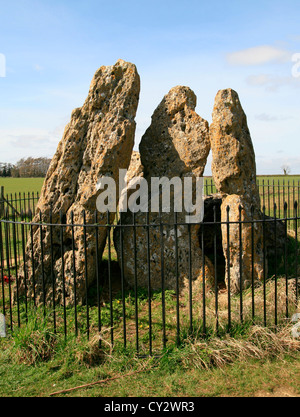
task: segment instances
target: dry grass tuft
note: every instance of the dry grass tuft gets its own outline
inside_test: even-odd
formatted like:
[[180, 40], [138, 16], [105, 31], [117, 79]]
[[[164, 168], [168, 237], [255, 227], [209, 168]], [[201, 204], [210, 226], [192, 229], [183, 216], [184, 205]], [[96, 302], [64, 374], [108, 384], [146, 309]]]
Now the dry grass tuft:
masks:
[[277, 358], [278, 359], [282, 358], [286, 354], [292, 355], [292, 354], [300, 351], [300, 339], [293, 338], [291, 332], [291, 324], [282, 328], [275, 334], [271, 329], [259, 326], [254, 326], [249, 329], [249, 332], [245, 338], [233, 338], [228, 335], [222, 338], [215, 337], [208, 340], [189, 340], [190, 355], [184, 357], [185, 366], [189, 367], [193, 366], [199, 369], [215, 367], [222, 367], [226, 365], [231, 364], [236, 361], [246, 361], [250, 359], [264, 360]]

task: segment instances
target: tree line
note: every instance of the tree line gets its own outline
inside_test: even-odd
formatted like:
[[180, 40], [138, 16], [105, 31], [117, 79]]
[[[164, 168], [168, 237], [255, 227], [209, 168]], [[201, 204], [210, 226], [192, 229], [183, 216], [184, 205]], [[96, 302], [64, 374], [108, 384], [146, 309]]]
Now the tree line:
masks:
[[0, 163], [0, 177], [16, 177], [14, 178], [23, 177], [45, 177], [51, 161], [51, 159], [43, 157], [36, 158], [28, 157], [27, 159], [23, 158], [19, 160], [16, 164], [4, 163]]

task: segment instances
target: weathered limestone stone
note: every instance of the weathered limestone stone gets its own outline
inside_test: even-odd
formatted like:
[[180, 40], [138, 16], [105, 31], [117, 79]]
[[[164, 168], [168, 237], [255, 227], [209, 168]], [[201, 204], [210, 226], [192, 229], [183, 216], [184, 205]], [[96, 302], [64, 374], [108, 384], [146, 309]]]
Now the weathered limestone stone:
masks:
[[[217, 271], [217, 277], [219, 282], [223, 282], [225, 277], [225, 263], [224, 250], [226, 253], [228, 248], [227, 239], [222, 240], [221, 219], [221, 206], [223, 211], [223, 217], [226, 222], [227, 216], [227, 208], [226, 204], [233, 205], [237, 211], [240, 201], [233, 202], [228, 199], [239, 199], [237, 195], [228, 196], [224, 205], [222, 207], [222, 194], [213, 194], [204, 197], [204, 219], [200, 229], [199, 237], [202, 248], [202, 239], [206, 257], [207, 255], [214, 265], [216, 255]], [[279, 265], [283, 260], [285, 244], [285, 225], [283, 221], [276, 219], [276, 230], [274, 218], [265, 215], [266, 222], [265, 225], [265, 235], [264, 239], [266, 256], [267, 269], [269, 274], [274, 272], [275, 261]], [[245, 244], [247, 249], [242, 255], [244, 269], [246, 264], [251, 268], [252, 258], [248, 256], [252, 249], [252, 231], [247, 228], [244, 236]], [[229, 224], [229, 229], [230, 239], [238, 240], [240, 231], [238, 224]], [[237, 269], [236, 274], [239, 274], [239, 247], [234, 247], [235, 251], [232, 255], [235, 260], [234, 264]], [[251, 207], [241, 211], [241, 220], [248, 221], [252, 219], [246, 216], [247, 212], [251, 211]], [[254, 251], [258, 250], [255, 246], [256, 225], [254, 224], [253, 228], [254, 240]], [[223, 229], [223, 236], [227, 231], [227, 223]], [[232, 217], [239, 218], [239, 211]], [[245, 233], [244, 226], [241, 233]], [[255, 256], [252, 260], [255, 261]], [[242, 269], [242, 276], [244, 272]]]
[[[212, 117], [212, 123], [210, 127], [210, 137], [213, 161], [212, 166], [213, 178], [218, 192], [222, 195], [221, 216], [221, 222], [227, 222], [227, 206], [230, 206], [229, 217], [230, 222], [238, 222], [240, 218], [240, 212], [239, 208], [241, 205], [241, 220], [246, 222], [252, 219], [257, 220], [261, 219], [259, 192], [256, 183], [256, 172], [255, 155], [246, 117], [242, 107], [237, 93], [230, 89], [219, 91], [216, 97]], [[242, 224], [242, 276], [240, 272], [240, 261], [239, 224], [230, 225], [229, 260], [227, 248], [227, 225], [223, 223], [222, 228], [223, 251], [226, 261], [226, 272], [228, 268], [228, 262], [230, 267], [230, 288], [234, 294], [239, 292], [241, 288], [245, 288], [251, 283], [252, 273], [252, 262], [254, 266], [254, 280], [261, 280], [263, 276], [263, 257], [262, 226], [257, 221], [254, 226], [254, 251], [252, 260], [251, 239], [251, 223]], [[228, 286], [228, 273], [225, 279]], [[253, 206], [253, 213], [250, 211]]]
[[[253, 234], [252, 229], [251, 219], [258, 220], [259, 214], [258, 210], [255, 211], [255, 216], [251, 214], [251, 205], [249, 201], [240, 196], [232, 194], [223, 199], [221, 207], [221, 221], [226, 222], [227, 218], [227, 207], [230, 207], [229, 216], [229, 243], [227, 239], [227, 225], [223, 223], [221, 227], [222, 231], [222, 235], [223, 249], [226, 260], [226, 280], [227, 286], [229, 286], [228, 273], [228, 262], [230, 266], [230, 292], [237, 293], [242, 289], [248, 288], [252, 283], [252, 267], [253, 269], [253, 277], [254, 285], [257, 280], [262, 280], [264, 275], [263, 248], [263, 242], [262, 227], [261, 223], [253, 222]], [[229, 245], [229, 260], [228, 257], [228, 243]], [[244, 222], [241, 226], [239, 221]], [[253, 237], [253, 248], [252, 245], [252, 235]], [[240, 245], [240, 237], [241, 239], [241, 248]], [[267, 268], [267, 264], [264, 266]]]
[[[60, 223], [60, 211], [63, 215], [62, 223], [82, 225], [83, 221], [83, 211], [85, 211], [86, 224], [95, 223], [96, 201], [98, 195], [97, 182], [100, 177], [108, 176], [114, 179], [118, 190], [119, 180], [119, 169], [128, 169], [134, 142], [135, 129], [136, 125], [134, 120], [138, 103], [140, 87], [140, 80], [135, 65], [119, 59], [114, 66], [102, 66], [95, 74], [91, 83], [88, 95], [83, 106], [74, 110], [53, 158], [44, 182], [34, 221], [38, 222], [41, 214], [43, 222], [49, 222], [50, 211], [52, 206], [52, 223]], [[31, 256], [31, 241], [27, 243], [26, 259], [28, 295], [33, 296], [33, 271], [36, 285], [36, 294], [38, 299], [43, 298], [43, 285], [47, 291], [47, 300], [52, 298], [51, 289], [53, 276], [56, 282], [56, 299], [60, 301], [64, 290], [68, 302], [74, 302], [74, 279], [73, 258], [76, 266], [76, 290], [79, 301], [84, 298], [86, 289], [85, 280], [90, 284], [94, 282], [96, 277], [96, 251], [100, 261], [106, 240], [106, 227], [98, 228], [98, 249], [96, 245], [96, 228], [86, 228], [86, 247], [84, 243], [84, 231], [82, 226], [73, 227], [75, 247], [73, 257], [72, 244], [72, 227], [66, 227], [63, 236], [64, 245], [62, 254], [60, 230], [54, 226], [50, 236], [50, 228], [43, 229], [42, 241], [44, 254], [44, 261], [42, 265], [40, 233], [39, 227], [34, 229], [33, 242], [33, 270]], [[98, 224], [106, 224], [106, 214], [97, 213]], [[24, 278], [21, 286], [24, 292]], [[113, 212], [109, 221], [113, 221]], [[53, 251], [51, 256], [51, 238]]]
[[[179, 289], [186, 285], [189, 278], [196, 283], [200, 284], [202, 276], [202, 256], [198, 236], [199, 225], [182, 225], [174, 226], [174, 199], [183, 199], [183, 195], [175, 195], [172, 186], [170, 193], [171, 204], [169, 211], [162, 203], [162, 192], [160, 190], [161, 214], [150, 212], [153, 196], [150, 192], [151, 188], [151, 181], [153, 177], [172, 179], [177, 176], [182, 184], [185, 177], [195, 178], [202, 176], [210, 149], [209, 132], [208, 122], [195, 113], [196, 101], [196, 96], [188, 87], [178, 86], [171, 89], [161, 102], [152, 115], [152, 123], [143, 136], [139, 147], [143, 172], [139, 171], [138, 175], [143, 176], [148, 184], [148, 202], [150, 227], [144, 226], [139, 226], [134, 234], [133, 228], [127, 227], [122, 228], [122, 235], [119, 227], [115, 228], [114, 241], [117, 250], [119, 262], [124, 271], [124, 275], [128, 283], [133, 286], [137, 278], [138, 285], [147, 288], [149, 275], [152, 289], [159, 290], [163, 288], [177, 290], [176, 275], [176, 264], [178, 264], [178, 281]], [[205, 280], [210, 285], [214, 276], [213, 267], [210, 261], [206, 257], [205, 262]], [[133, 215], [130, 211], [121, 215], [121, 224], [126, 225], [133, 224]], [[134, 215], [136, 224], [147, 224], [147, 213], [138, 212]], [[185, 223], [187, 213], [184, 209], [177, 213], [177, 223]], [[176, 232], [178, 237], [177, 258], [175, 240]], [[136, 241], [136, 251], [133, 249]], [[122, 245], [123, 253], [127, 255], [122, 257]]]
[[255, 206], [259, 207], [259, 193], [256, 181], [256, 167], [254, 150], [250, 134], [247, 123], [247, 119], [242, 107], [237, 93], [230, 88], [225, 90], [220, 90], [216, 95], [212, 117], [212, 122], [210, 129], [211, 146], [213, 159], [212, 164], [213, 179], [218, 192], [229, 195], [235, 194], [242, 196], [252, 202]]
[[125, 186], [121, 194], [120, 203], [119, 201], [121, 207], [123, 200], [127, 205], [128, 200], [130, 197], [134, 192], [136, 187], [135, 188], [134, 184], [139, 182], [139, 178], [143, 177], [143, 167], [141, 163], [140, 153], [137, 151], [133, 151], [131, 157], [130, 164], [128, 168], [127, 173], [125, 177], [125, 183], [128, 184], [131, 182], [132, 186], [131, 188]]
[[139, 152], [137, 151], [133, 151], [131, 157], [130, 164], [127, 171], [127, 176], [126, 181], [129, 182], [134, 178], [136, 177], [143, 176], [143, 166], [141, 162], [141, 157]]

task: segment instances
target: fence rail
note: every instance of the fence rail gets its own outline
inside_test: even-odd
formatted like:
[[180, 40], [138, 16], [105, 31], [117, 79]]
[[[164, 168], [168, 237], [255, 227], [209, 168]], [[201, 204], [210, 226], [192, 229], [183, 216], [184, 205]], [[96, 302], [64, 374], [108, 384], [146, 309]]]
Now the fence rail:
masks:
[[[121, 345], [134, 348], [140, 354], [152, 354], [192, 335], [206, 336], [212, 333], [234, 332], [236, 328], [253, 323], [269, 326], [276, 326], [289, 320], [299, 307], [299, 207], [298, 203], [299, 187], [282, 191], [268, 185], [260, 191], [270, 205], [262, 208], [262, 217], [258, 219], [229, 221], [230, 207], [226, 221], [221, 221], [219, 215], [214, 215], [213, 220], [205, 219], [197, 233], [201, 250], [202, 280], [194, 279], [195, 262], [192, 245], [192, 233], [196, 225], [179, 222], [175, 216], [172, 222], [152, 221], [146, 216], [145, 222], [137, 223], [134, 215], [131, 224], [123, 224], [118, 221], [111, 222], [109, 212], [105, 224], [99, 224], [96, 211], [93, 222], [87, 223], [83, 211], [81, 222], [65, 224], [63, 213], [60, 213], [60, 222], [52, 222], [51, 211], [48, 219], [40, 213], [39, 221], [33, 221], [34, 211], [39, 196], [32, 193], [2, 200], [5, 206], [0, 225], [0, 307], [6, 318], [8, 331], [12, 332], [26, 324], [33, 317], [48, 326], [52, 332], [66, 336], [70, 334], [92, 336], [97, 334], [101, 346]], [[249, 285], [238, 293], [234, 293], [230, 290], [233, 278], [230, 267], [232, 261], [230, 249], [234, 243], [238, 256], [239, 277], [242, 289], [244, 276], [249, 275], [253, 278]], [[255, 240], [258, 229], [262, 230], [263, 252], [263, 272], [260, 282], [255, 278]], [[98, 237], [104, 230], [107, 236], [106, 245], [100, 260]], [[153, 286], [154, 275], [153, 261], [159, 262], [159, 288]], [[128, 284], [126, 266], [129, 260], [133, 266], [134, 281]], [[185, 231], [188, 238], [188, 244], [182, 253], [180, 237]], [[209, 281], [206, 267], [213, 264], [214, 270], [213, 282]], [[83, 247], [78, 260], [78, 235], [83, 236]], [[134, 250], [131, 254], [125, 245], [129, 234]], [[174, 242], [172, 250], [167, 249], [167, 237], [172, 235]], [[186, 271], [181, 270], [179, 260], [182, 256], [186, 258]], [[83, 296], [78, 297], [78, 283], [81, 279], [83, 283]], [[95, 269], [91, 270], [91, 246], [94, 250]], [[171, 263], [175, 285], [169, 286]], [[143, 256], [137, 242], [139, 238], [144, 242]], [[242, 238], [250, 231], [251, 245]], [[146, 285], [141, 285], [142, 270], [146, 275]], [[238, 241], [230, 234], [237, 226]], [[35, 265], [35, 251], [38, 251], [40, 265]], [[246, 263], [244, 255], [248, 249], [250, 264]], [[153, 244], [153, 234], [158, 238], [157, 248]], [[283, 202], [282, 195], [292, 198]], [[78, 269], [79, 261], [83, 262], [83, 268]], [[38, 284], [38, 273], [43, 277]], [[50, 246], [45, 245], [47, 235]], [[181, 283], [185, 275], [185, 286]], [[74, 301], [69, 302], [71, 293]], [[70, 268], [65, 263], [68, 259]]]

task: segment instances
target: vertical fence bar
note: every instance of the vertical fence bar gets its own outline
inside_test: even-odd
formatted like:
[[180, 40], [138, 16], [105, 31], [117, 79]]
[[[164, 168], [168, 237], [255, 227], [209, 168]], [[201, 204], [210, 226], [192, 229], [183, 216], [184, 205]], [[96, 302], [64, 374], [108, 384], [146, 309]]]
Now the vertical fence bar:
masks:
[[108, 249], [108, 270], [109, 290], [109, 294], [110, 314], [110, 325], [111, 343], [112, 347], [114, 345], [114, 341], [113, 322], [113, 312], [112, 291], [112, 287], [111, 266], [111, 233], [110, 214], [108, 210], [107, 211], [107, 229]]
[[294, 208], [295, 226], [295, 271], [296, 289], [296, 305], [298, 305], [298, 225], [297, 210], [297, 206], [298, 204], [296, 200], [294, 203]]
[[[97, 211], [96, 209], [94, 213], [95, 231], [94, 229], [95, 235], [95, 252], [96, 272], [96, 282], [97, 298], [98, 328], [99, 335], [100, 335], [102, 326], [101, 323], [101, 315], [100, 294], [100, 267], [99, 250], [98, 227], [98, 220]], [[101, 339], [99, 336], [99, 347], [101, 347]]]
[[205, 264], [205, 255], [204, 236], [204, 222], [203, 222], [201, 230], [201, 234], [202, 252], [202, 293], [203, 291], [202, 300], [202, 304], [203, 314], [202, 312], [203, 320], [203, 332], [204, 338], [206, 335], [206, 283]]
[[4, 199], [4, 186], [1, 186], [0, 193], [0, 218], [4, 217], [5, 210]]
[[2, 221], [0, 218], [0, 258], [1, 274], [2, 292], [2, 308], [3, 314], [5, 317], [5, 296], [4, 277], [4, 261], [3, 246]]
[[[31, 221], [30, 228], [30, 242], [31, 256], [32, 274], [33, 295], [34, 308], [35, 306], [36, 308], [36, 300], [35, 281], [35, 270], [34, 255], [34, 251], [33, 234], [33, 230], [32, 219], [33, 221], [32, 212], [30, 215], [30, 223]], [[52, 245], [51, 246], [52, 248]]]
[[151, 278], [150, 257], [150, 229], [149, 218], [149, 214], [148, 210], [146, 214], [146, 218], [147, 244], [147, 269], [148, 277], [147, 275], [148, 281], [148, 307], [149, 327], [149, 354], [151, 357], [152, 353], [152, 318], [151, 297]]
[[298, 179], [298, 187], [297, 185], [298, 193], [298, 197], [297, 202], [298, 200], [298, 216], [300, 216], [300, 182]]
[[49, 224], [50, 232], [50, 248], [51, 268], [51, 272], [52, 292], [52, 304], [53, 322], [53, 326], [54, 334], [56, 334], [56, 304], [55, 300], [56, 290], [55, 283], [54, 268], [54, 264], [53, 243], [53, 218], [52, 207], [50, 207], [49, 217], [49, 221], [50, 225]]
[[162, 299], [162, 340], [163, 348], [167, 347], [166, 346], [166, 337], [165, 308], [165, 286], [164, 265], [164, 245], [163, 226], [161, 213], [161, 209], [160, 208], [159, 215], [160, 239], [161, 249], [161, 279]]
[[64, 222], [64, 218], [62, 210], [60, 210], [60, 223], [59, 227], [60, 231], [60, 248], [61, 254], [60, 252], [61, 258], [61, 265], [62, 283], [63, 303], [63, 313], [64, 327], [64, 331], [65, 339], [67, 336], [67, 325], [66, 302], [65, 281], [65, 273], [64, 252], [64, 228], [63, 226]]
[[275, 307], [274, 311], [275, 317], [275, 326], [277, 326], [277, 295], [278, 297], [277, 290], [277, 208], [275, 203], [274, 205], [274, 210], [273, 208], [274, 214], [274, 228], [275, 252], [275, 266], [274, 277], [274, 281], [275, 289], [274, 287], [275, 295], [275, 301], [274, 299]]
[[190, 334], [193, 334], [193, 308], [192, 289], [192, 262], [191, 243], [191, 226], [192, 225], [188, 224], [188, 253], [189, 269], [188, 273], [189, 281], [189, 312], [190, 330]]
[[[19, 218], [19, 213], [17, 212], [18, 202], [17, 198], [17, 194], [15, 192], [15, 206], [17, 215]], [[19, 226], [17, 223], [16, 228], [16, 237], [18, 243], [19, 241]], [[17, 245], [17, 254], [19, 260], [21, 258], [20, 251], [20, 245]]]
[[269, 216], [271, 216], [271, 212], [270, 197], [270, 183], [268, 178], [267, 182], [267, 186], [268, 202], [268, 212]]
[[[286, 201], [285, 196], [285, 184], [283, 179], [282, 188], [282, 200], [283, 206]], [[287, 207], [288, 213], [288, 217], [290, 217], [290, 206], [289, 201], [287, 201], [287, 205], [288, 209]]]
[[217, 265], [217, 226], [216, 209], [216, 205], [214, 204], [213, 208], [214, 228], [214, 263], [215, 275], [214, 279], [215, 283], [214, 289], [215, 295], [215, 315], [216, 331], [218, 334], [219, 328], [219, 313], [218, 309], [219, 305], [218, 296], [218, 286]]
[[123, 234], [122, 217], [120, 214], [120, 221], [119, 219], [120, 229], [120, 243], [121, 263], [121, 287], [122, 307], [123, 328], [123, 336], [124, 348], [126, 348], [126, 320], [126, 312], [125, 301], [124, 280], [124, 261]]
[[73, 277], [73, 281], [74, 301], [74, 314], [75, 328], [75, 332], [76, 338], [78, 335], [78, 327], [77, 306], [77, 279], [76, 272], [75, 251], [75, 246], [74, 225], [74, 213], [75, 212], [71, 211], [71, 226], [72, 246], [72, 261]]
[[226, 263], [227, 271], [227, 281], [228, 301], [228, 331], [232, 330], [231, 329], [231, 297], [230, 276], [230, 217], [229, 219], [230, 208], [228, 205], [226, 208], [227, 216], [226, 221], [227, 241], [227, 265]]
[[[278, 197], [277, 199], [278, 207], [279, 213], [281, 209], [280, 194], [280, 183], [278, 179]], [[284, 208], [284, 204], [283, 202], [283, 206]]]
[[288, 211], [289, 213], [289, 217], [293, 216], [291, 214], [290, 194], [290, 183], [288, 179], [287, 195], [288, 207], [289, 207]]
[[293, 202], [297, 201], [296, 200], [295, 195], [295, 182], [293, 179], [293, 183], [292, 190], [293, 191], [292, 194]]
[[30, 193], [29, 191], [27, 195], [28, 207], [28, 212], [31, 211], [30, 197]]
[[243, 206], [239, 205], [239, 262], [240, 282], [240, 320], [242, 324], [243, 322], [243, 273], [243, 258], [242, 235], [242, 207]]
[[252, 311], [252, 319], [253, 323], [255, 319], [255, 300], [254, 281], [254, 207], [255, 206], [251, 205], [251, 291]]
[[33, 205], [33, 215], [35, 215], [35, 205], [34, 200], [35, 202], [34, 191], [32, 194], [33, 199], [32, 197]]
[[[39, 215], [39, 219], [40, 223], [39, 227], [40, 235], [40, 241], [41, 257], [42, 275], [42, 286], [43, 296], [43, 300], [44, 318], [46, 315], [46, 303], [45, 284], [45, 280], [44, 261], [44, 256], [43, 239], [42, 220], [42, 214], [40, 211]], [[23, 235], [23, 230], [22, 232], [22, 237]]]
[[263, 198], [263, 206], [265, 206], [265, 190], [264, 179], [262, 180], [262, 184]]
[[10, 319], [10, 323], [11, 331], [13, 331], [13, 324], [12, 305], [12, 301], [11, 284], [11, 280], [10, 259], [10, 253], [9, 249], [10, 241], [9, 236], [10, 238], [9, 225], [8, 221], [9, 219], [9, 212], [7, 207], [5, 210], [5, 216], [6, 220], [5, 227], [5, 235], [6, 255], [6, 263], [8, 276], [9, 294], [9, 299]]
[[89, 313], [88, 292], [88, 268], [87, 263], [88, 265], [87, 252], [87, 235], [86, 231], [87, 227], [86, 220], [86, 214], [85, 210], [82, 211], [83, 221], [83, 226], [84, 244], [84, 248], [85, 268], [85, 291], [86, 311], [86, 316], [87, 336], [88, 341], [89, 339], [90, 334], [89, 323]]
[[22, 203], [21, 194], [19, 191], [19, 196], [18, 200], [19, 204], [19, 212], [21, 215], [22, 210], [23, 212], [22, 207]]
[[20, 314], [19, 295], [19, 290], [18, 271], [18, 266], [17, 251], [16, 232], [16, 221], [15, 210], [13, 210], [12, 216], [13, 224], [12, 222], [13, 236], [13, 244], [14, 252], [15, 270], [16, 290], [17, 306], [18, 326], [19, 328], [21, 325], [20, 318]]
[[132, 213], [133, 217], [133, 236], [134, 256], [134, 284], [135, 304], [135, 317], [136, 337], [136, 350], [138, 354], [139, 352], [139, 342], [138, 321], [138, 292], [137, 271], [137, 258], [136, 237], [136, 217], [135, 212]]
[[[275, 185], [274, 180], [273, 178], [272, 187], [272, 191], [273, 199], [272, 204], [274, 207], [275, 201]], [[280, 215], [280, 208], [279, 210], [279, 217]]]
[[[26, 201], [25, 192], [24, 193], [24, 204], [25, 208], [24, 213], [25, 219], [24, 217], [25, 222], [28, 216], [28, 209], [26, 205]], [[25, 241], [27, 242], [28, 235], [27, 231], [27, 227], [25, 224]]]
[[24, 214], [22, 210], [21, 212], [21, 232], [22, 244], [23, 264], [24, 277], [25, 297], [25, 310], [26, 324], [28, 321], [28, 312], [27, 293], [27, 271], [26, 264], [25, 259], [26, 261], [25, 250], [25, 242], [24, 223]]
[[175, 264], [176, 284], [176, 331], [177, 329], [176, 336], [176, 343], [178, 347], [180, 343], [180, 316], [179, 301], [179, 290], [180, 292], [179, 285], [179, 281], [178, 260], [178, 231], [177, 218], [177, 214], [178, 213], [174, 212], [174, 228], [175, 248]]
[[287, 204], [286, 201], [284, 205], [285, 231], [285, 236], [284, 255], [284, 267], [285, 275], [286, 295], [286, 318], [288, 318], [288, 310], [289, 312], [288, 305], [288, 272], [287, 252], [287, 243], [288, 239], [287, 234]]
[[264, 325], [265, 327], [267, 322], [266, 315], [266, 269], [266, 232], [265, 228], [266, 222], [265, 210], [265, 206], [263, 206], [263, 306], [264, 312], [263, 310], [264, 318]]

